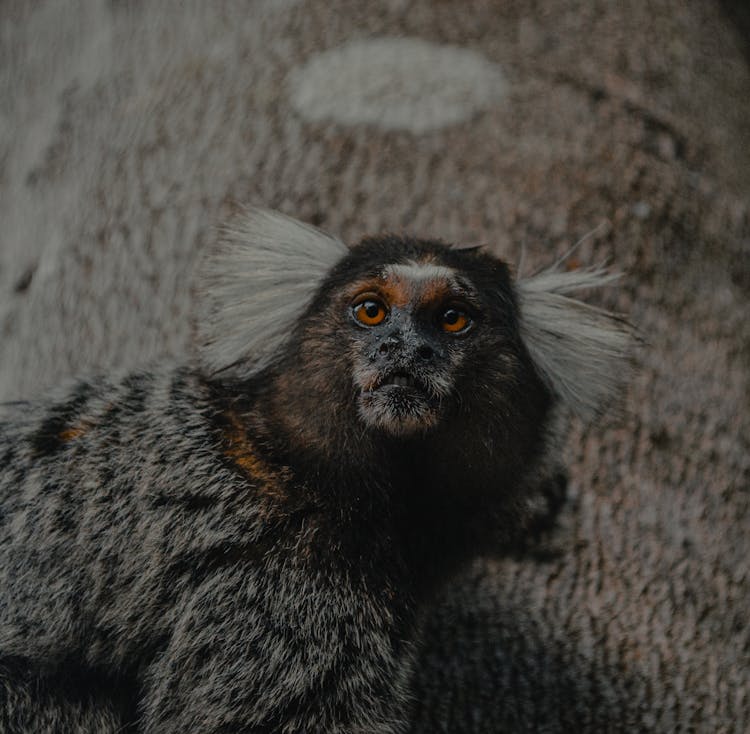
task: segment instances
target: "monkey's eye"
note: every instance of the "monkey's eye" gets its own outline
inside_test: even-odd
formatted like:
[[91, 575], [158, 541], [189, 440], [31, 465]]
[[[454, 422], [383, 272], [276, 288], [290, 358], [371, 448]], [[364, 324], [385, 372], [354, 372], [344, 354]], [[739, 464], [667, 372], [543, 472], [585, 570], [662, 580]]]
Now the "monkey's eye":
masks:
[[470, 317], [466, 312], [454, 307], [449, 307], [440, 314], [439, 323], [443, 331], [450, 333], [457, 333], [468, 329], [472, 322]]
[[353, 306], [353, 313], [358, 322], [366, 326], [374, 326], [379, 324], [385, 319], [387, 312], [383, 303], [374, 297], [368, 296]]

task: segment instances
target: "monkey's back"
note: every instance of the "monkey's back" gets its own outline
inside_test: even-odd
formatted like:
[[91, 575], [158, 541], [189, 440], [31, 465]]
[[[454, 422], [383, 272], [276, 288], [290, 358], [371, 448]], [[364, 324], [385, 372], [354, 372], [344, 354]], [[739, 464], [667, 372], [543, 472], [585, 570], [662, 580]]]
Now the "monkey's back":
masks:
[[[190, 557], [233, 533], [223, 522], [212, 533], [210, 519], [220, 507], [223, 493], [238, 483], [226, 466], [220, 465], [209, 421], [198, 411], [195, 400], [200, 394], [198, 383], [183, 372], [155, 374], [135, 374], [114, 382], [99, 380], [78, 383], [66, 396], [20, 407], [3, 424], [2, 440], [0, 572], [4, 591], [0, 605], [0, 647], [6, 654], [17, 652], [33, 657], [36, 648], [44, 659], [82, 649], [93, 663], [103, 654], [118, 664], [128, 658], [128, 647], [147, 649], [173, 620], [163, 618], [190, 579]], [[242, 506], [247, 531], [258, 525], [250, 502]], [[201, 514], [204, 521], [194, 522], [194, 514]]]

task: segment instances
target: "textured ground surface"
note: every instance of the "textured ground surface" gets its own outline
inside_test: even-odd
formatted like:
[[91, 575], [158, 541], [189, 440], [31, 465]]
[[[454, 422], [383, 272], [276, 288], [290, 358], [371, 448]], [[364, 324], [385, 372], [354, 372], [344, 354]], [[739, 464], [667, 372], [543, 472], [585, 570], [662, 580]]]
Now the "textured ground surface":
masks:
[[389, 228], [489, 244], [516, 263], [524, 246], [527, 268], [549, 261], [603, 222], [576, 255], [584, 263], [608, 258], [629, 276], [609, 303], [629, 312], [648, 341], [620, 417], [571, 437], [569, 452], [574, 495], [555, 556], [480, 562], [450, 589], [429, 621], [414, 732], [747, 732], [750, 728], [750, 77], [742, 43], [719, 6], [707, 0], [601, 3], [552, 0], [532, 15], [527, 2], [420, 0], [288, 0], [190, 5], [62, 2], [0, 5], [0, 399], [30, 395], [80, 370], [136, 363], [186, 347], [190, 280], [198, 253], [212, 240], [212, 227], [239, 201], [272, 206], [351, 238]]

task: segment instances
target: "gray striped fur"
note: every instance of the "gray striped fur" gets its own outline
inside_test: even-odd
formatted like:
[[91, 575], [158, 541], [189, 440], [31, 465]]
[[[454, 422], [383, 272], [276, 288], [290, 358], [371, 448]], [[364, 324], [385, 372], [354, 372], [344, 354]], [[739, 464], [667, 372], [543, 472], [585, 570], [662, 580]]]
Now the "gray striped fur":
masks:
[[[414, 650], [409, 643], [398, 644], [393, 602], [387, 591], [351, 582], [344, 559], [320, 569], [311, 550], [319, 539], [314, 527], [294, 525], [292, 519], [270, 505], [261, 481], [247, 476], [226, 460], [224, 446], [212, 418], [216, 411], [203, 380], [188, 370], [165, 366], [148, 372], [78, 383], [50, 397], [6, 412], [0, 433], [0, 733], [61, 732], [112, 734], [137, 719], [139, 734], [224, 731], [366, 733], [392, 734], [403, 729]], [[91, 699], [66, 698], [65, 664], [71, 661], [103, 673], [91, 678]], [[81, 431], [60, 439], [55, 415]], [[138, 710], [119, 706], [118, 695], [138, 701]]]

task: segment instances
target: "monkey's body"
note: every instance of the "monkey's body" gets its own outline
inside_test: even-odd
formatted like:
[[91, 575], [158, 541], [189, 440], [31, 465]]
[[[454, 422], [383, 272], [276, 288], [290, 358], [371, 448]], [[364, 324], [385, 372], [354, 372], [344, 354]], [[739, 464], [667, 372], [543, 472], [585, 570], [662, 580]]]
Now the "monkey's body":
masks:
[[[420, 609], [437, 585], [469, 558], [515, 532], [523, 522], [526, 495], [548, 472], [555, 393], [581, 387], [565, 363], [560, 384], [544, 380], [530, 357], [540, 349], [544, 371], [556, 360], [535, 332], [533, 302], [522, 339], [516, 295], [501, 262], [481, 253], [452, 251], [436, 243], [390, 239], [365, 242], [344, 256], [322, 234], [275, 216], [257, 213], [250, 244], [281, 237], [297, 253], [300, 239], [337, 252], [314, 288], [294, 303], [304, 314], [278, 312], [286, 327], [256, 345], [252, 310], [242, 319], [243, 300], [232, 301], [234, 281], [218, 285], [219, 303], [199, 324], [205, 344], [186, 367], [159, 368], [113, 381], [82, 382], [56, 400], [16, 407], [0, 427], [0, 731], [116, 731], [125, 724], [140, 732], [401, 732], [408, 716], [408, 686]], [[601, 312], [581, 313], [591, 351], [621, 356], [624, 344]], [[267, 268], [257, 277], [261, 286], [278, 281]], [[243, 327], [253, 351], [244, 352]], [[214, 341], [207, 328], [227, 337]]]
[[22, 667], [38, 676], [40, 685], [79, 678], [87, 688], [98, 674], [121, 694], [111, 703], [145, 718], [144, 731], [310, 731], [390, 731], [402, 715], [414, 603], [404, 592], [403, 566], [382, 540], [385, 504], [374, 499], [385, 491], [384, 477], [363, 478], [362, 501], [338, 507], [329, 487], [336, 475], [305, 475], [274, 460], [285, 449], [267, 442], [262, 448], [243, 435], [197, 376], [181, 370], [130, 376], [118, 383], [80, 383], [68, 400], [44, 406], [37, 425], [6, 423], [0, 450], [4, 467], [0, 487], [4, 523], [0, 574], [0, 648], [16, 676]]

